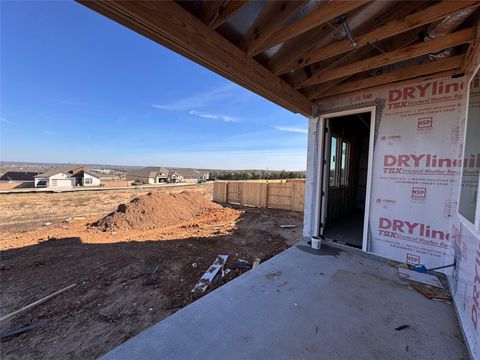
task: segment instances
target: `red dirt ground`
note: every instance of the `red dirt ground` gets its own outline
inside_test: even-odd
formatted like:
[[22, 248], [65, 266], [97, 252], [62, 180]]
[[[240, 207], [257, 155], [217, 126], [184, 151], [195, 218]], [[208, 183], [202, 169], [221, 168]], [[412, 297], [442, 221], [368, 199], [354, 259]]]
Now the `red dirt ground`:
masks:
[[[88, 225], [100, 219], [94, 217], [38, 228], [27, 232], [8, 234], [0, 241], [1, 259], [0, 272], [2, 287], [0, 301], [1, 317], [74, 282], [79, 285], [56, 297], [1, 324], [1, 332], [44, 320], [45, 324], [35, 330], [1, 341], [1, 358], [40, 358], [45, 359], [74, 358], [91, 359], [101, 355], [198, 298], [191, 293], [192, 288], [219, 254], [228, 254], [227, 268], [241, 259], [251, 262], [258, 257], [263, 261], [277, 254], [301, 239], [302, 214], [278, 210], [232, 207], [224, 207], [193, 195], [189, 210], [182, 210], [177, 222], [158, 220], [143, 230], [133, 229], [131, 223], [126, 231], [122, 218], [116, 230], [106, 226], [107, 231]], [[206, 293], [241, 274], [241, 270], [234, 270], [224, 278], [220, 278]], [[280, 229], [280, 224], [295, 224], [295, 229]], [[143, 205], [131, 210], [136, 215], [141, 214]], [[183, 196], [180, 207], [189, 205]], [[112, 217], [123, 217], [117, 213]], [[148, 274], [156, 268], [155, 274]]]

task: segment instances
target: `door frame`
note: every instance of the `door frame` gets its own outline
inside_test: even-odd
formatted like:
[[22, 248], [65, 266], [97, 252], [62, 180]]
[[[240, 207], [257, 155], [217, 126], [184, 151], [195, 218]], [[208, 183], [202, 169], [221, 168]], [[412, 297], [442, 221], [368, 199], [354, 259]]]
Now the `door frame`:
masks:
[[325, 126], [329, 123], [329, 119], [350, 115], [369, 112], [371, 115], [370, 123], [369, 146], [368, 154], [367, 177], [365, 200], [364, 219], [362, 241], [362, 251], [367, 252], [368, 246], [368, 226], [370, 211], [373, 164], [373, 155], [376, 115], [376, 106], [365, 107], [342, 111], [327, 113], [320, 115], [319, 121], [320, 125], [318, 148], [319, 154], [318, 158], [321, 165], [318, 168], [317, 176], [319, 193], [317, 209], [316, 220], [319, 225], [318, 231], [322, 239], [325, 226], [326, 215], [328, 196], [328, 184], [329, 150], [327, 144], [331, 134], [330, 130], [325, 135]]

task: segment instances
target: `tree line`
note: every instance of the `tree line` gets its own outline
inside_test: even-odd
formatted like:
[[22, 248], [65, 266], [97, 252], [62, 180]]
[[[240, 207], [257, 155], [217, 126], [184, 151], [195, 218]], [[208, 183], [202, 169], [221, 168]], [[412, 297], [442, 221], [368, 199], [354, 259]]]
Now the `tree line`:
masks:
[[210, 179], [221, 180], [265, 180], [286, 179], [290, 179], [305, 178], [306, 176], [305, 171], [287, 171], [283, 170], [279, 171], [257, 170], [243, 170], [235, 171], [219, 170], [209, 171]]

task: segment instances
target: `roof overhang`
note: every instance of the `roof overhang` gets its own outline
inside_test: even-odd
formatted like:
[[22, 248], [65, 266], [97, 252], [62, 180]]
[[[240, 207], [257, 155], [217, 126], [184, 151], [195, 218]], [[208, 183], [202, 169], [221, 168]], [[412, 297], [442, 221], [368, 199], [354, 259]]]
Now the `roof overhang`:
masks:
[[319, 99], [406, 80], [461, 75], [474, 46], [479, 43], [478, 9], [480, 1], [349, 1], [341, 0], [319, 1], [280, 1], [250, 2], [245, 0], [171, 1], [77, 0], [82, 4], [196, 62], [291, 111], [308, 116], [312, 114], [312, 104]]

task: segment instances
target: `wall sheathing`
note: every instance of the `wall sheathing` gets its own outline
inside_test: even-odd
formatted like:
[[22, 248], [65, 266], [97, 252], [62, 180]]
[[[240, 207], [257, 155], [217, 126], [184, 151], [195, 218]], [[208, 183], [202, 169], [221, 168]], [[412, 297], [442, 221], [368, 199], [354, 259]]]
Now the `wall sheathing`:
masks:
[[[372, 183], [370, 198], [370, 209], [367, 250], [374, 254], [399, 261], [432, 267], [450, 264], [456, 259], [456, 268], [448, 271], [457, 310], [473, 358], [480, 358], [480, 237], [465, 227], [457, 217], [457, 210], [467, 101], [467, 85], [480, 56], [478, 49], [474, 61], [465, 77], [453, 79], [442, 78], [419, 82], [406, 83], [327, 99], [318, 103], [318, 116], [309, 120], [304, 236], [309, 237], [317, 234], [318, 195], [317, 180], [319, 161], [319, 115], [375, 105], [377, 114], [374, 143]], [[479, 170], [480, 154], [465, 154], [465, 158], [474, 159], [475, 172]]]
[[[450, 277], [450, 282], [459, 319], [473, 359], [480, 359], [480, 235], [472, 230], [461, 221], [459, 217], [455, 214], [451, 219], [450, 226], [451, 240], [454, 248], [456, 265], [453, 273]], [[468, 80], [472, 78], [476, 69], [480, 66], [480, 48], [478, 46], [471, 63], [465, 74], [465, 94], [468, 90], [467, 87]], [[463, 144], [466, 116], [465, 118], [467, 104], [465, 95], [463, 111], [460, 121], [460, 136], [462, 141], [457, 148], [458, 153], [463, 153]], [[478, 82], [472, 82], [471, 86], [476, 94], [476, 96], [470, 98], [470, 106], [475, 105], [477, 115], [480, 104], [480, 87]], [[458, 199], [460, 187], [460, 179], [457, 175], [453, 194], [451, 198]]]

